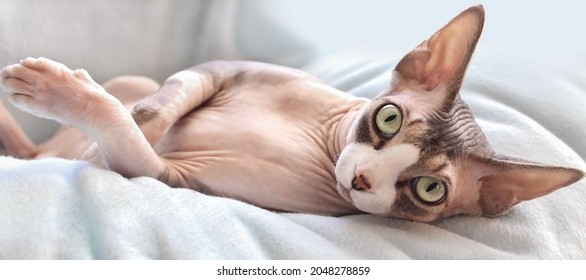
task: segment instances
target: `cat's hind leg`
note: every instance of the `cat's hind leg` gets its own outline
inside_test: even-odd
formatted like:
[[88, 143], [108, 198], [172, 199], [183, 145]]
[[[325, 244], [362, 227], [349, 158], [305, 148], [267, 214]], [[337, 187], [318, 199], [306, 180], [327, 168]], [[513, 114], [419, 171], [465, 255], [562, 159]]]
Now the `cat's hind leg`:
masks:
[[[128, 111], [132, 111], [137, 102], [155, 93], [160, 87], [159, 83], [147, 77], [141, 76], [128, 76], [119, 76], [111, 79], [102, 84], [102, 87], [110, 94], [114, 96], [121, 101]], [[84, 153], [80, 155], [81, 159], [95, 164], [104, 167], [104, 162], [102, 159], [98, 144], [94, 143], [86, 149]]]
[[71, 70], [62, 64], [43, 58], [27, 58], [19, 63], [5, 67], [2, 71], [2, 85], [10, 94], [10, 99], [16, 107], [40, 117], [52, 119], [64, 124], [73, 126], [78, 128], [98, 143], [100, 153], [106, 167], [128, 177], [147, 176], [158, 178], [165, 169], [164, 164], [151, 147], [125, 107], [117, 98], [111, 95], [101, 86], [94, 81], [85, 70]]
[[215, 94], [224, 90], [244, 80], [243, 75], [245, 71], [250, 69], [250, 63], [218, 61], [210, 61], [178, 72], [168, 78], [157, 92], [150, 96], [139, 101], [132, 111], [132, 116], [143, 132], [149, 143], [152, 145], [156, 144], [160, 139], [180, 118], [210, 100]]

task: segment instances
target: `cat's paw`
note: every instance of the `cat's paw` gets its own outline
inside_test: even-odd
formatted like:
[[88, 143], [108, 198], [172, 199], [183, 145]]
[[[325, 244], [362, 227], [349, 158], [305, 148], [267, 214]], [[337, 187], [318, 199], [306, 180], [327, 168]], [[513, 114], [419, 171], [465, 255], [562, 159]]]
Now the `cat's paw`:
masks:
[[60, 63], [44, 58], [26, 58], [19, 63], [5, 67], [1, 72], [1, 85], [10, 95], [11, 102], [17, 107], [40, 117], [53, 119], [65, 124], [79, 125], [92, 120], [102, 108], [109, 106], [117, 101], [89, 76], [85, 70], [72, 70]]

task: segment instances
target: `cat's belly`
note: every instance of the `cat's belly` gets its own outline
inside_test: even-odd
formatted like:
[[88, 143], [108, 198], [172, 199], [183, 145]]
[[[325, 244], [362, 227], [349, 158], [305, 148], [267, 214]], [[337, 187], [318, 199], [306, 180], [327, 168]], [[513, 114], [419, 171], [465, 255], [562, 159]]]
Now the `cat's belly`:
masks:
[[233, 106], [229, 107], [201, 108], [180, 119], [155, 146], [157, 153], [167, 160], [181, 179], [179, 185], [196, 189], [209, 194], [234, 198], [265, 208], [283, 211], [313, 213], [331, 215], [357, 213], [357, 209], [344, 200], [337, 192], [332, 160], [324, 144], [324, 126], [317, 123], [310, 123], [268, 111]]

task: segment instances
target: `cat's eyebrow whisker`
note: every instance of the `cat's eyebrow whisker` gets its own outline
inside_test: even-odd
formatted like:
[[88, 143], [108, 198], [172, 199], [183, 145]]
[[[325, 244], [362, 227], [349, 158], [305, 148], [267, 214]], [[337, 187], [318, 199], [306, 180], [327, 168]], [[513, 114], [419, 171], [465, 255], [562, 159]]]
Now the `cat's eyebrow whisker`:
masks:
[[430, 171], [433, 173], [438, 173], [444, 169], [448, 167], [449, 164], [446, 162], [445, 162], [440, 165], [436, 167], [432, 170]]

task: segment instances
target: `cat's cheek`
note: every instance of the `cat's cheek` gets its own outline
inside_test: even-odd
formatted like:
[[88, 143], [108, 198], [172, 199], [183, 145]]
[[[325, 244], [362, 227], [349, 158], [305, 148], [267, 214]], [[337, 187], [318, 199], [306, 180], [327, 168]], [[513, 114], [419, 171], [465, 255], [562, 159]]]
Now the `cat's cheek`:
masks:
[[382, 192], [374, 193], [358, 191], [352, 189], [348, 189], [342, 185], [338, 183], [337, 188], [338, 193], [347, 201], [353, 205], [360, 210], [368, 213], [379, 214], [387, 214], [391, 212], [393, 203], [395, 199], [396, 194], [393, 188], [388, 188]]
[[391, 187], [387, 188], [381, 188], [375, 193], [370, 192], [366, 192], [350, 191], [350, 196], [352, 199], [354, 205], [359, 209], [366, 212], [374, 214], [389, 214], [391, 211], [395, 200], [396, 194], [396, 189]]

